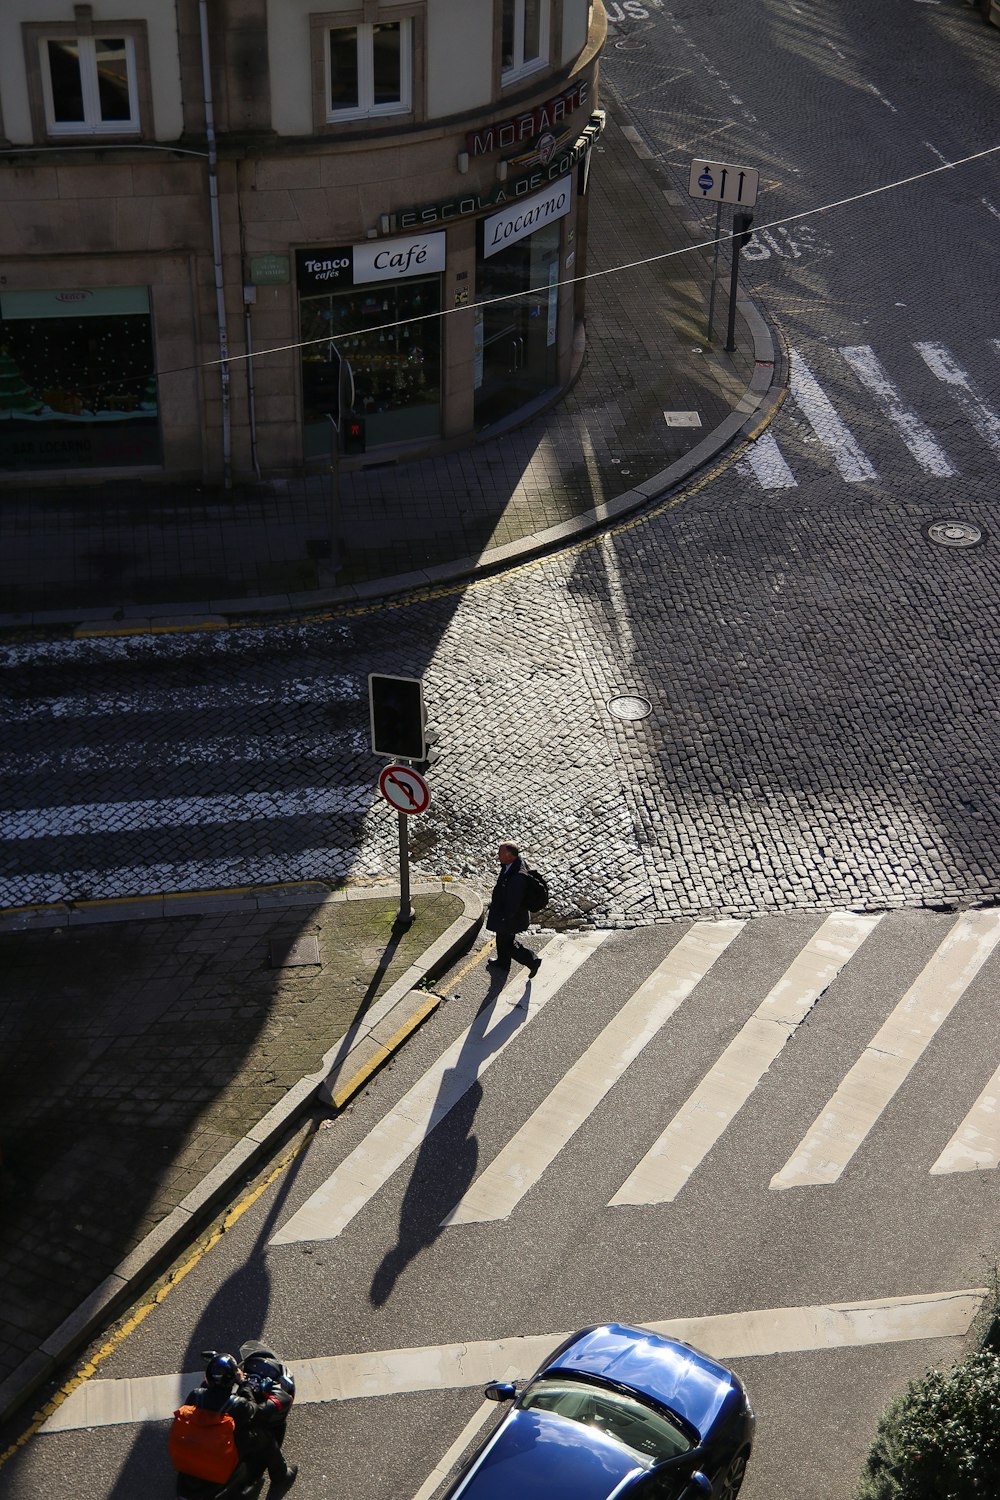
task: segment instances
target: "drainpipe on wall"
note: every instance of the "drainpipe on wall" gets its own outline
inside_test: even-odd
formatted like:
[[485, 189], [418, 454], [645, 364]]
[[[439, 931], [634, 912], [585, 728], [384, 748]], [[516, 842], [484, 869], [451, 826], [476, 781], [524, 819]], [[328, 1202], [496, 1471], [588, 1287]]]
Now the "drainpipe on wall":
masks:
[[207, 0], [199, 0], [199, 17], [205, 117], [208, 149], [208, 174], [210, 205], [210, 215], [219, 338], [222, 410], [223, 464], [224, 485], [227, 490], [232, 488], [231, 459], [230, 374], [229, 369], [228, 329], [225, 305], [218, 192], [217, 161], [208, 36]]

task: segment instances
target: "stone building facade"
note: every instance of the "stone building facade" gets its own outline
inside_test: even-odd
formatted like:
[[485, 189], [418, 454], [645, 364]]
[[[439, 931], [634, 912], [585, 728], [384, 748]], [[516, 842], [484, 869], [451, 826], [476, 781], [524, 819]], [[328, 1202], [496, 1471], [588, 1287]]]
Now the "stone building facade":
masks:
[[571, 378], [582, 300], [590, 148], [600, 131], [596, 68], [607, 25], [601, 0], [93, 0], [5, 0], [0, 10], [0, 484], [134, 473], [227, 480], [291, 474], [328, 464], [335, 441], [358, 463], [428, 451], [502, 429], [555, 397]]

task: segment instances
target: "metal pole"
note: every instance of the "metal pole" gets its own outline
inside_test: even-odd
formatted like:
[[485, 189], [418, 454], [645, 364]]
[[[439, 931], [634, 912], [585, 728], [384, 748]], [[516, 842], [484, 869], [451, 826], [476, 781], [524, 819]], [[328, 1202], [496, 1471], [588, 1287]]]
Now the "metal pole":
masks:
[[740, 246], [735, 236], [732, 241], [732, 259], [727, 340], [724, 351], [731, 353], [736, 350], [735, 335], [736, 304], [737, 298]]
[[397, 811], [400, 867], [400, 903], [394, 925], [398, 927], [409, 927], [416, 917], [410, 902], [410, 891], [407, 826], [407, 815]]
[[719, 254], [719, 245], [721, 229], [722, 205], [721, 200], [717, 205], [712, 275], [707, 330], [707, 342], [711, 343], [713, 332], [713, 325], [716, 295]]

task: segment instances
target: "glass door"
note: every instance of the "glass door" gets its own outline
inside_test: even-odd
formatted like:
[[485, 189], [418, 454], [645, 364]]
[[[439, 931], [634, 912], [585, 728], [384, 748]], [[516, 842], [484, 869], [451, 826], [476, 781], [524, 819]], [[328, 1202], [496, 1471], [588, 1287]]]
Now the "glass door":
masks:
[[560, 225], [555, 222], [480, 264], [476, 302], [487, 304], [477, 309], [477, 355], [475, 421], [480, 430], [515, 412], [557, 384], [557, 316]]

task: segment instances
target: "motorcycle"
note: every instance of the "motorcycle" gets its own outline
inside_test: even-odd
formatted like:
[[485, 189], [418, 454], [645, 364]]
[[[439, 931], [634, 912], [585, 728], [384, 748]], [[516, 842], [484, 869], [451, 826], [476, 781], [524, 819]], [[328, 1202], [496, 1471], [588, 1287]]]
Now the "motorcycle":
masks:
[[[287, 1366], [265, 1345], [257, 1341], [249, 1341], [240, 1346], [239, 1360], [248, 1384], [252, 1387], [258, 1411], [255, 1423], [272, 1434], [280, 1447], [284, 1441], [288, 1416], [295, 1397], [295, 1380]], [[266, 1462], [244, 1457], [224, 1485], [177, 1472], [176, 1500], [255, 1500], [266, 1472]], [[202, 1350], [202, 1356], [206, 1364], [216, 1357], [217, 1350]]]

